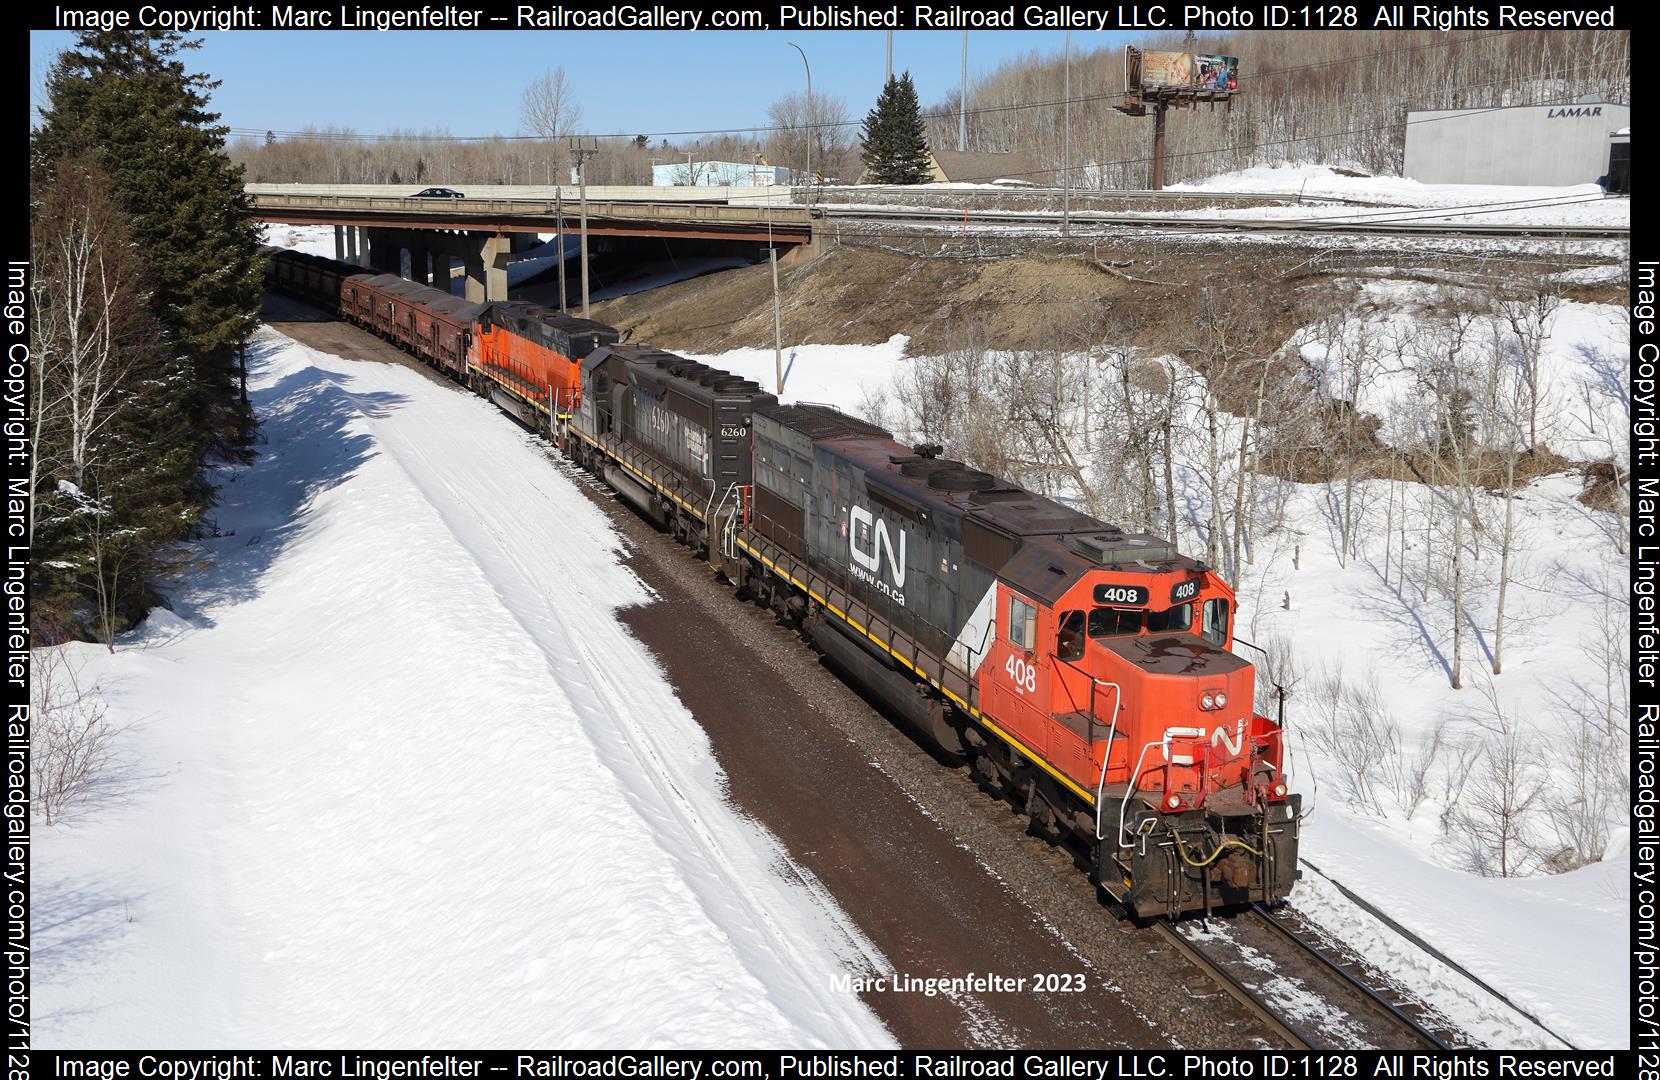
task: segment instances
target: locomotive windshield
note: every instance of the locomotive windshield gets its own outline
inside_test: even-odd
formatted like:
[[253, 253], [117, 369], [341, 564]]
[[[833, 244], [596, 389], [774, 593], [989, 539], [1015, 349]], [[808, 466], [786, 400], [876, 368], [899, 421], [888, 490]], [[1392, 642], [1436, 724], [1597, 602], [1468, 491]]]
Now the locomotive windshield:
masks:
[[1151, 633], [1185, 632], [1192, 627], [1192, 606], [1183, 604], [1161, 611], [1144, 612], [1139, 610], [1101, 607], [1092, 609], [1088, 618], [1088, 634], [1092, 639], [1136, 635], [1144, 631]]

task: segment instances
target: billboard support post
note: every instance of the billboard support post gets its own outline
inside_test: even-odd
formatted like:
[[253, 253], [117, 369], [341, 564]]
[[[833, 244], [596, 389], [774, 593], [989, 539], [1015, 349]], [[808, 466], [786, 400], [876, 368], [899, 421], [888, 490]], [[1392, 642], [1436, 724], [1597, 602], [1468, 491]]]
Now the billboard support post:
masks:
[[1157, 191], [1162, 190], [1164, 186], [1167, 103], [1161, 100], [1154, 107], [1154, 132], [1151, 189]]

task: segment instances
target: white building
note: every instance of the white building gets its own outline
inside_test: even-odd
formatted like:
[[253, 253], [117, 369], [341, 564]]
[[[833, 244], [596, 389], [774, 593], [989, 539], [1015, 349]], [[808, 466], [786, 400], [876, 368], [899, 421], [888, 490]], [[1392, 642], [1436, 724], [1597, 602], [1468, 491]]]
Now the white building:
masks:
[[668, 164], [652, 165], [653, 185], [660, 187], [685, 186], [759, 186], [786, 185], [791, 183], [791, 170], [782, 167], [721, 161], [695, 161]]
[[1611, 135], [1630, 126], [1630, 106], [1598, 101], [1584, 101], [1576, 103], [1479, 109], [1409, 111], [1407, 115], [1404, 172], [1407, 177], [1426, 183], [1566, 186], [1602, 182], [1609, 174]]

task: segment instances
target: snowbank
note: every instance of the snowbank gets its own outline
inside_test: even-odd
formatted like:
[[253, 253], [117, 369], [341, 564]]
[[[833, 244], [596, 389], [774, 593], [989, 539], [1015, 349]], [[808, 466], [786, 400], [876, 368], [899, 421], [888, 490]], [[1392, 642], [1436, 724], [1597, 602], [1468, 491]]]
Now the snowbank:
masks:
[[[858, 413], [867, 396], [884, 394], [901, 369], [909, 337], [897, 334], [879, 345], [827, 345], [805, 344], [787, 347], [782, 351], [783, 401], [831, 404], [848, 413]], [[771, 349], [745, 348], [717, 354], [683, 354], [751, 380], [772, 391], [778, 390], [779, 356]]]
[[39, 1046], [878, 1046], [892, 1040], [857, 996], [832, 991], [832, 976], [884, 963], [770, 835], [732, 809], [705, 736], [615, 610], [651, 598], [620, 560], [620, 539], [539, 444], [484, 402], [399, 367], [351, 362], [316, 353], [268, 331], [260, 336], [251, 388], [267, 442], [253, 467], [227, 477], [206, 570], [180, 587], [175, 617], [161, 613], [113, 655], [83, 647], [81, 657], [126, 732], [118, 788], [35, 840], [35, 1030]]
[[1445, 184], [1427, 184], [1407, 178], [1387, 175], [1344, 176], [1325, 164], [1289, 165], [1263, 166], [1212, 176], [1200, 181], [1168, 185], [1166, 190], [1175, 191], [1250, 193], [1337, 198], [1400, 206], [1431, 207], [1463, 206], [1474, 203], [1534, 202], [1573, 197], [1603, 196], [1603, 190], [1596, 184], [1552, 186]]

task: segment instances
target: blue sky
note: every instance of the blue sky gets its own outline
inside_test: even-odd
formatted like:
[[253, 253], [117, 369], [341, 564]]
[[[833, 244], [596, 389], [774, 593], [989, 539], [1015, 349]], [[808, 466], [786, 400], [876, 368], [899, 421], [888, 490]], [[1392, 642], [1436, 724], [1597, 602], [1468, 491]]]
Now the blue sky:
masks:
[[[801, 56], [786, 43], [793, 40], [808, 54], [815, 92], [841, 96], [857, 120], [872, 106], [884, 75], [884, 31], [716, 32], [711, 31], [373, 32], [258, 32], [207, 33], [203, 47], [189, 56], [190, 64], [224, 81], [213, 102], [232, 128], [291, 130], [309, 125], [350, 127], [364, 133], [442, 127], [457, 135], [514, 133], [518, 128], [521, 87], [545, 69], [561, 65], [580, 85], [586, 132], [631, 134], [763, 126], [769, 101], [806, 85]], [[954, 31], [897, 31], [894, 36], [894, 70], [910, 69], [925, 107], [948, 93], [960, 80], [962, 33]], [[972, 31], [969, 40], [970, 76], [1032, 51], [1060, 55], [1062, 31]], [[44, 72], [53, 55], [74, 40], [69, 32], [31, 32], [32, 104], [39, 106]], [[1126, 32], [1073, 32], [1074, 55], [1125, 44]]]

